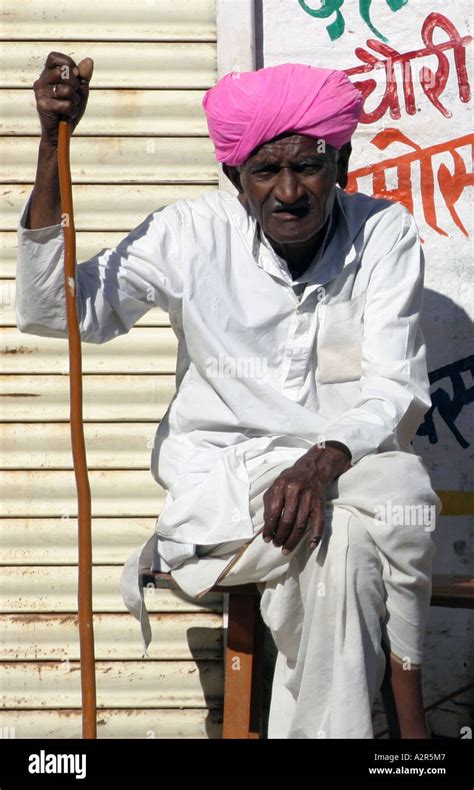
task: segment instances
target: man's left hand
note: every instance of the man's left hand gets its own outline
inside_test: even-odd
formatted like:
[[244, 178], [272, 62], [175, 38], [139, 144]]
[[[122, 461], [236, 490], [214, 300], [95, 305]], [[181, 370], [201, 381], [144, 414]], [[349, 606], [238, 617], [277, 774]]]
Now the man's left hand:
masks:
[[342, 474], [351, 467], [351, 454], [346, 446], [338, 442], [327, 442], [323, 449], [317, 446], [312, 448], [291, 467], [281, 473], [264, 495], [264, 526], [262, 535], [265, 542], [273, 541], [274, 545], [282, 548], [283, 553], [287, 554], [294, 550], [306, 531], [308, 519], [312, 522], [308, 537], [309, 548], [313, 549], [320, 541], [323, 532], [327, 489], [334, 479]]

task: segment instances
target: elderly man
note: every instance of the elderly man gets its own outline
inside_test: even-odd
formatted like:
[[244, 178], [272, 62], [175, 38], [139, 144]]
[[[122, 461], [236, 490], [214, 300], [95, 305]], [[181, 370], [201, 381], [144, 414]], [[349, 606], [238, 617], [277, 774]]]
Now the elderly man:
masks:
[[[83, 340], [99, 344], [126, 332], [154, 305], [166, 310], [178, 339], [177, 391], [156, 434], [151, 467], [154, 477], [168, 492], [152, 538], [125, 563], [121, 587], [126, 605], [141, 621], [146, 646], [150, 640], [149, 622], [137, 576], [144, 566], [168, 569], [185, 592], [199, 597], [213, 586], [257, 582], [262, 592], [261, 611], [278, 648], [269, 725], [269, 738], [372, 738], [372, 704], [379, 689], [394, 700], [392, 732], [402, 737], [428, 737], [421, 696], [422, 647], [430, 597], [433, 515], [440, 506], [423, 465], [409, 445], [430, 402], [423, 341], [419, 324], [424, 266], [414, 220], [402, 206], [345, 191], [351, 138], [361, 112], [361, 96], [342, 72], [288, 64], [255, 72], [227, 75], [205, 95], [204, 108], [217, 157], [238, 192], [211, 191], [194, 200], [181, 200], [150, 215], [114, 249], [104, 251], [77, 267], [77, 293]], [[75, 127], [84, 111], [93, 64], [88, 59], [77, 66], [66, 55], [51, 53], [35, 87], [42, 131], [36, 184], [20, 221], [17, 318], [21, 331], [63, 337], [66, 329], [56, 154], [58, 116], [67, 115]]]

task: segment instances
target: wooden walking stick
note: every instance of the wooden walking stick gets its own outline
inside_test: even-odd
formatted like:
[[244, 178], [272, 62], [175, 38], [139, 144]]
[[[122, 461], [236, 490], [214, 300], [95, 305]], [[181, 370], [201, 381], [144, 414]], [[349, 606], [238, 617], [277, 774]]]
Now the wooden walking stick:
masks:
[[82, 708], [82, 736], [86, 739], [96, 739], [96, 691], [92, 599], [92, 546], [91, 523], [91, 496], [88, 476], [83, 423], [82, 402], [82, 376], [81, 343], [75, 289], [76, 247], [69, 152], [71, 131], [69, 122], [62, 120], [59, 124], [58, 159], [62, 219], [65, 245], [64, 267], [69, 353], [70, 417], [71, 442], [78, 504], [78, 613], [80, 648], [80, 665]]

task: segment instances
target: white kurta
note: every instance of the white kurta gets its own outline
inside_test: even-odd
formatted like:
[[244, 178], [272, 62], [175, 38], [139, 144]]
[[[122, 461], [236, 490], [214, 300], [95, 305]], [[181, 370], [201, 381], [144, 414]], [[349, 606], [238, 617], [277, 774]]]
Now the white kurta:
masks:
[[[152, 476], [169, 492], [158, 526], [161, 535], [196, 544], [213, 543], [252, 535], [248, 511], [248, 482], [242, 462], [242, 453], [261, 453], [279, 436], [291, 446], [309, 447], [322, 439], [339, 440], [349, 447], [354, 463], [370, 452], [407, 448], [430, 402], [424, 343], [418, 320], [422, 301], [423, 261], [415, 220], [401, 205], [337, 190], [343, 216], [319, 264], [299, 278], [307, 284], [300, 300], [294, 295], [291, 276], [284, 260], [257, 239], [256, 223], [235, 197], [223, 191], [208, 192], [193, 201], [181, 200], [152, 214], [114, 249], [105, 251], [77, 266], [77, 289], [82, 339], [97, 344], [127, 332], [152, 306], [166, 310], [178, 339], [177, 392], [157, 431], [151, 463]], [[20, 331], [47, 336], [67, 336], [63, 275], [63, 235], [61, 226], [28, 231], [20, 221], [17, 284], [17, 323]], [[222, 506], [237, 503], [230, 521], [221, 518]], [[212, 488], [212, 507], [209, 512], [202, 494]], [[226, 469], [235, 470], [233, 487], [230, 491]]]
[[[263, 581], [262, 613], [279, 649], [272, 699], [269, 737], [372, 737], [370, 709], [385, 668], [381, 640], [400, 657], [421, 662], [423, 633], [429, 603], [432, 544], [429, 529], [405, 523], [400, 530], [374, 516], [376, 505], [440, 508], [424, 468], [409, 445], [430, 402], [424, 343], [419, 324], [423, 281], [423, 260], [415, 221], [401, 205], [337, 191], [339, 213], [336, 230], [323, 252], [299, 280], [293, 282], [285, 261], [277, 256], [235, 196], [217, 190], [192, 201], [180, 201], [150, 215], [113, 250], [108, 250], [77, 266], [77, 291], [82, 340], [99, 344], [128, 331], [145, 312], [156, 305], [167, 311], [178, 340], [177, 391], [156, 433], [151, 464], [152, 476], [167, 489], [166, 503], [156, 523], [156, 533], [125, 565], [121, 586], [127, 606], [141, 621], [146, 644], [152, 636], [137, 579], [140, 562], [149, 568], [157, 548], [183, 589], [193, 594], [203, 593], [223, 574], [222, 584]], [[263, 494], [277, 474], [313, 445], [324, 440], [340, 440], [351, 450], [353, 466], [328, 492], [327, 526], [318, 551], [309, 554], [304, 539], [288, 557], [261, 539]], [[28, 231], [20, 221], [17, 287], [17, 322], [21, 331], [55, 337], [67, 335], [63, 277], [63, 236], [61, 226]], [[246, 546], [237, 562], [228, 567], [240, 546]], [[319, 597], [321, 585], [331, 593]]]
[[[423, 258], [414, 219], [402, 206], [359, 194], [351, 195], [337, 189], [339, 216], [336, 230], [322, 254], [297, 281], [293, 281], [285, 262], [259, 234], [257, 224], [235, 197], [223, 191], [206, 192], [196, 200], [182, 200], [151, 214], [114, 249], [104, 251], [78, 266], [76, 287], [82, 339], [99, 344], [128, 331], [154, 305], [166, 310], [178, 339], [177, 391], [157, 431], [151, 461], [152, 475], [168, 492], [156, 526], [160, 554], [173, 569], [194, 558], [197, 546], [249, 541], [255, 535], [249, 508], [250, 471], [268, 458], [302, 453], [318, 442], [338, 439], [350, 449], [354, 465], [367, 455], [402, 450], [410, 452], [410, 442], [430, 402], [424, 343], [419, 323], [422, 299]], [[19, 256], [17, 282], [17, 323], [21, 331], [49, 336], [66, 336], [66, 316], [63, 279], [63, 235], [60, 225], [40, 230], [24, 229], [24, 212], [19, 227]], [[140, 604], [137, 583], [130, 574], [124, 579], [124, 594], [131, 612]], [[136, 573], [141, 547], [127, 566]]]

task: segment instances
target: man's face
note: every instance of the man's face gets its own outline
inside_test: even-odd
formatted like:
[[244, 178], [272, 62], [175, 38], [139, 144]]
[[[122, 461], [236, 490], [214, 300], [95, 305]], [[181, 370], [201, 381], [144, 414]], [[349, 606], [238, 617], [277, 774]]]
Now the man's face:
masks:
[[338, 170], [338, 151], [323, 141], [297, 134], [290, 134], [262, 145], [238, 170], [240, 184], [242, 189], [241, 200], [246, 203], [253, 216], [260, 224], [266, 236], [280, 244], [302, 243], [311, 239], [324, 224], [333, 207]]

